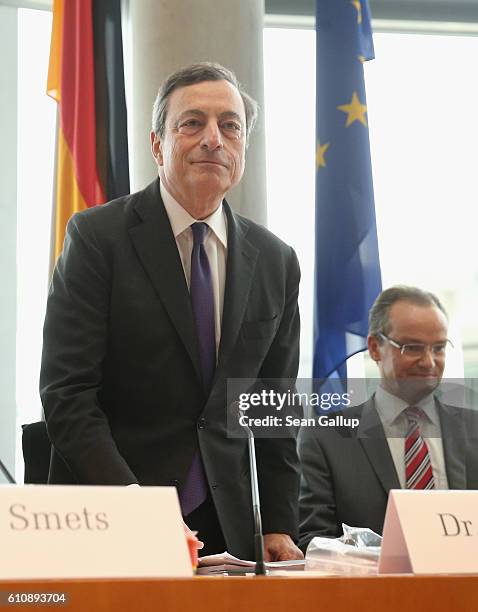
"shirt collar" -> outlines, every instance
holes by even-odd
[[[375,396],[375,407],[382,421],[388,425],[392,425],[399,419],[403,412],[403,410],[410,405],[400,398],[392,394],[386,390],[380,385],[377,390]],[[433,392],[415,404],[414,405],[422,410],[430,422],[435,425],[439,425],[439,418],[437,412]]]
[[[175,239],[198,220],[191,216],[173,197],[167,190],[161,181],[160,184],[160,192],[171,226]],[[225,248],[227,248],[227,229],[226,218],[222,203],[209,217],[200,220],[208,225]]]

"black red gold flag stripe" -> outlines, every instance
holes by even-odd
[[[67,222],[73,213],[120,196],[129,193],[129,179],[126,106],[124,80],[120,0],[54,0],[53,11],[53,21],[48,78],[47,93],[57,101],[59,110],[54,211],[53,254],[55,259],[61,251]]]

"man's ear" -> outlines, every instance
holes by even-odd
[[[375,362],[380,362],[381,358],[379,347],[380,347],[379,341],[377,337],[373,335],[368,335],[367,341],[368,349],[369,353],[371,357]]]
[[[158,136],[151,130],[150,135],[151,149],[153,157],[158,165],[163,165],[163,160],[161,144]]]

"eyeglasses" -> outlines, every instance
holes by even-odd
[[[445,355],[448,344],[453,348],[453,343],[449,340],[429,345],[430,344],[414,343],[408,343],[402,344],[390,338],[381,332],[377,332],[377,336],[387,341],[391,345],[396,348],[399,349],[401,354],[410,357],[423,357],[429,348],[433,356],[438,357]]]

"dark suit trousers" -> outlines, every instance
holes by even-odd
[[[197,538],[204,542],[204,548],[198,551],[200,557],[213,554],[222,553],[227,550],[223,533],[219,522],[214,504],[210,494],[208,493],[207,499],[197,508],[184,518],[184,520],[190,529],[198,532]]]

